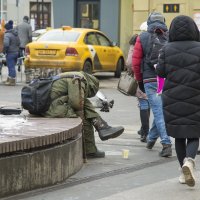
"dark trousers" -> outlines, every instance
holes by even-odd
[[[199,145],[199,138],[175,138],[175,147],[177,155],[178,160],[181,167],[183,166],[183,164],[184,158],[189,157],[193,159],[195,159],[195,157],[196,157]]]
[[[17,62],[18,54],[18,52],[14,53],[8,53],[6,56],[6,61],[8,69],[8,76],[12,78],[15,78],[16,76],[16,71],[15,67]]]

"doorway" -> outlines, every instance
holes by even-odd
[[[86,28],[90,28],[99,30],[100,28],[100,4],[99,0],[89,1],[81,0],[77,0],[77,14],[76,25],[77,27]]]
[[[43,29],[51,26],[51,3],[41,2],[30,2],[30,19],[33,19],[34,21],[35,29]]]

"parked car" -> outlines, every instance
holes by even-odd
[[[32,41],[34,41],[38,39],[39,37],[40,36],[44,33],[51,29],[53,29],[49,27],[45,29],[39,29],[32,32]]]
[[[49,30],[40,36],[37,40],[33,42],[28,44],[25,51],[26,57],[24,62],[26,71],[32,72],[31,78],[32,77],[50,74],[51,76],[54,72],[58,73],[59,68],[61,72],[70,71],[78,71],[82,70],[88,73],[101,72],[114,72],[115,77],[120,77],[121,73],[124,68],[124,58],[122,50],[114,43],[103,33],[100,31],[92,29],[77,28],[73,28],[69,26],[63,26],[62,28]]]
[[[38,40],[36,39],[42,34],[46,32],[46,29],[39,29],[32,32],[32,41]]]

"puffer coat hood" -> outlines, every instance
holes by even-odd
[[[160,53],[158,64],[156,70],[157,74],[161,77],[166,78],[164,86],[162,95],[163,105],[163,111],[168,135],[177,138],[200,138],[200,51],[199,32],[195,23],[190,17],[186,16],[177,16],[172,22],[169,31],[169,36],[170,40],[163,48]]]
[[[165,19],[163,15],[162,14],[157,12],[154,12],[150,14],[147,21],[147,27],[148,25],[147,31],[151,33],[153,33],[155,29],[160,29],[164,31],[164,32],[168,31],[167,27],[165,23]]]
[[[182,15],[177,17],[175,17],[170,26],[169,33],[169,42],[178,41],[199,41],[199,31],[196,24],[193,20],[193,19],[187,16]]]

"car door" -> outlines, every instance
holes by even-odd
[[[103,65],[104,65],[104,60],[102,58],[101,53],[102,55],[101,51],[102,51],[97,38],[95,32],[91,32],[87,33],[87,34],[85,38],[85,42],[88,47],[88,48],[93,59],[93,62],[94,70],[101,70]]]
[[[104,60],[104,62],[103,66],[104,70],[108,71],[112,70],[113,71],[116,67],[116,59],[117,53],[115,49],[112,45],[111,41],[104,35],[100,33],[96,32],[97,38],[99,42],[101,50],[101,53],[99,57],[100,59]]]

